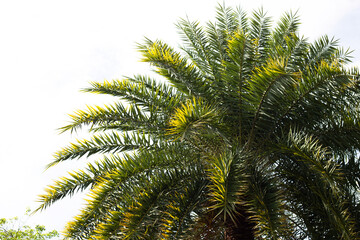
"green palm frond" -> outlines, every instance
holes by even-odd
[[[197,168],[191,167],[191,171],[183,171],[176,169],[169,169],[165,171],[157,171],[147,180],[144,179],[146,184],[140,184],[140,188],[136,187],[138,192],[137,197],[129,196],[131,198],[121,200],[129,203],[120,208],[119,211],[115,211],[110,214],[105,223],[101,224],[98,234],[101,236],[118,236],[127,239],[140,239],[145,238],[153,231],[157,232],[162,224],[158,217],[159,213],[162,217],[163,208],[169,207],[163,203],[172,199],[173,186],[180,186],[200,176]],[[148,228],[155,228],[152,230]]]
[[[153,111],[159,109],[158,111],[168,111],[173,108],[177,106],[181,99],[181,94],[174,88],[165,84],[159,84],[155,81],[146,77],[140,76],[135,76],[135,77],[122,80],[114,80],[111,82],[106,81],[102,83],[93,82],[91,83],[92,87],[84,89],[85,92],[90,92],[102,94],[108,94],[119,97],[122,99],[126,100],[130,103],[133,103],[144,108],[147,111],[151,110]]]
[[[342,186],[338,184],[343,182],[343,175],[338,165],[334,161],[328,160],[331,159],[330,153],[320,145],[318,141],[311,136],[304,135],[304,133],[294,131],[290,131],[288,140],[289,147],[281,147],[282,151],[288,152],[287,156],[293,155],[292,159],[296,161],[294,165],[298,165],[297,173],[301,173],[301,177],[290,170],[284,172],[286,175],[289,174],[291,180],[296,175],[297,181],[301,182],[302,186],[300,187],[298,182],[292,186],[290,185],[286,185],[287,188],[297,187],[300,189],[306,189],[311,196],[317,196],[309,200],[308,204],[313,204],[317,201],[318,207],[322,208],[325,215],[330,220],[329,225],[337,231],[337,235],[344,239],[350,239],[354,238],[356,234],[353,228],[353,222],[346,208],[346,200],[344,199]],[[296,197],[304,197],[300,195]]]
[[[325,35],[310,45],[308,55],[308,60],[307,64],[312,65],[310,66],[315,66],[322,61],[331,60],[334,55],[337,51],[338,41],[333,38],[329,40],[329,37]]]
[[[80,129],[85,126],[90,126],[90,130],[94,130],[103,129],[104,127],[109,125],[113,128],[117,127],[117,130],[124,131],[143,129],[151,129],[154,131],[158,131],[162,127],[154,122],[160,123],[161,119],[156,118],[159,116],[152,114],[148,114],[142,110],[138,105],[130,104],[126,107],[121,103],[117,103],[113,105],[108,105],[104,107],[97,106],[93,107],[88,106],[86,110],[79,110],[73,114],[70,115],[72,123],[59,129],[63,132],[68,131],[72,132]]]
[[[223,215],[224,222],[229,217],[236,225],[236,215],[239,214],[236,209],[239,203],[239,199],[240,191],[243,191],[242,180],[240,176],[242,175],[241,169],[240,167],[242,163],[238,162],[242,160],[239,154],[226,153],[215,158],[209,159],[209,166],[207,170],[211,184],[210,183],[209,190],[210,202],[213,202],[209,209],[215,210],[218,215]]]
[[[195,137],[199,134],[200,135],[209,129],[213,130],[219,127],[220,118],[221,114],[221,110],[215,106],[213,106],[200,99],[192,98],[194,99],[188,101],[180,107],[175,110],[174,114],[169,122],[170,127],[167,132],[167,134],[173,136],[174,139],[178,139],[184,140],[190,136]]]
[[[276,110],[272,111],[282,105],[283,97],[287,95],[287,91],[292,88],[296,81],[296,73],[294,74],[286,72],[284,59],[270,60],[265,67],[257,70],[257,73],[252,75],[252,79],[249,82],[248,93],[245,97],[247,102],[250,103],[253,109],[253,117],[249,141],[251,141],[257,129],[261,130],[268,129],[269,125],[276,119]]]
[[[43,210],[62,198],[71,196],[77,192],[86,190],[86,189],[95,187],[99,183],[101,183],[103,177],[117,167],[118,163],[118,159],[114,158],[109,158],[105,157],[102,161],[100,161],[93,163],[89,163],[85,171],[81,170],[70,172],[68,177],[63,177],[53,183],[53,185],[49,186],[45,189],[45,194],[39,196],[39,200],[38,201],[42,203],[36,211]]]
[[[320,119],[329,118],[335,112],[339,111],[338,107],[346,105],[346,99],[342,93],[345,86],[351,84],[352,80],[345,71],[335,66],[322,62],[315,72],[300,72],[294,74],[294,86],[289,86],[286,90],[286,94],[282,96],[284,104],[278,106],[279,113],[276,117],[276,121],[273,122],[273,129],[281,127],[292,122],[296,119],[296,122],[305,121],[301,124],[305,125],[314,126],[314,122],[321,122]],[[334,92],[333,96],[329,96],[328,92]]]
[[[246,20],[246,14],[239,8],[238,7],[237,11],[230,7],[226,7],[225,4],[221,5],[222,4],[219,4],[216,9],[216,15],[217,25],[219,29],[224,35],[228,37],[231,36],[231,33],[236,32],[239,27],[240,26],[244,31],[247,27]]]
[[[290,151],[289,153],[294,156],[298,158],[298,160],[304,162],[308,168],[316,174],[327,183],[334,193],[339,192],[338,186],[335,184],[341,180],[341,173],[336,163],[328,160],[331,156],[329,151],[321,145],[319,144],[318,140],[311,136],[305,134],[301,132],[297,132],[294,130],[290,130],[288,137],[288,148],[284,147],[283,146],[282,151]]]
[[[249,38],[252,43],[252,55],[254,55],[252,62],[254,68],[263,64],[264,64],[268,56],[270,36],[271,33],[270,28],[271,20],[269,16],[268,18],[261,7],[258,11],[254,11],[251,20],[251,29],[249,34]]]
[[[277,26],[274,30],[272,35],[271,46],[271,47],[275,48],[269,51],[272,51],[277,50],[280,46],[280,48],[284,48],[286,45],[286,39],[292,35],[297,33],[300,24],[300,20],[297,14],[297,12],[294,13],[290,11],[290,12],[285,13],[278,23],[277,22]]]
[[[240,7],[235,10],[222,5],[217,6],[217,18],[219,22],[217,23],[208,22],[206,32],[207,32],[209,48],[212,55],[214,59],[213,61],[217,61],[220,63],[227,62],[229,57],[227,53],[228,45],[229,38],[231,38],[232,34],[239,32],[246,32],[248,28],[248,22],[247,15]]]
[[[189,235],[192,235],[189,230],[195,223],[197,219],[193,216],[195,211],[199,209],[199,206],[204,199],[204,190],[207,185],[207,181],[201,178],[195,178],[190,180],[190,184],[188,184],[182,188],[175,192],[173,192],[171,197],[167,203],[164,216],[162,217],[161,232],[162,237],[166,238],[170,238],[181,239]]]
[[[253,44],[247,33],[243,31],[239,30],[238,32],[234,32],[227,42],[228,46],[227,53],[229,60],[223,62],[224,69],[223,76],[224,80],[227,83],[225,91],[222,92],[225,94],[229,94],[228,91],[234,91],[233,86],[239,86],[238,90],[241,94],[243,91],[241,87],[244,83],[244,79],[248,79],[250,75],[252,70],[254,70],[254,65],[255,57],[253,53]]]
[[[219,77],[219,64],[217,56],[213,56],[214,52],[211,50],[206,32],[199,26],[199,22],[191,22],[188,20],[183,19],[179,21],[177,26],[183,35],[182,38],[186,45],[182,49],[188,55],[192,62],[202,73],[209,81],[216,81]]]
[[[82,210],[79,216],[76,217],[75,221],[71,222],[68,227],[69,237],[74,237],[80,235],[85,227],[93,230],[94,226],[92,224],[96,222],[100,224],[104,219],[108,210],[113,210],[112,205],[116,206],[122,202],[126,205],[123,206],[128,206],[132,198],[131,196],[137,192],[140,186],[145,187],[149,180],[148,176],[154,175],[157,176],[159,170],[161,172],[168,171],[165,169],[173,169],[180,164],[187,164],[187,161],[194,162],[191,157],[197,157],[193,155],[188,158],[184,158],[184,152],[179,152],[179,146],[175,144],[174,146],[165,147],[161,150],[157,151],[151,151],[143,152],[133,155],[126,154],[122,158],[118,156],[112,156],[111,160],[117,163],[116,167],[105,172],[99,179],[98,184],[91,189],[88,201],[88,206]],[[134,186],[129,184],[129,182],[138,183]]]
[[[283,193],[279,185],[278,187],[276,176],[270,176],[260,169],[249,169],[248,174],[247,194],[243,194],[249,199],[245,199],[245,203],[248,207],[251,214],[250,219],[255,222],[256,235],[261,239],[278,239],[281,237],[289,238],[292,234],[289,229],[291,229],[288,217],[286,213],[286,209],[285,202],[283,198]]]
[[[139,46],[139,50],[143,55],[142,61],[147,62],[156,67],[158,73],[166,78],[180,91],[186,94],[197,96],[202,95],[203,91],[209,89],[208,85],[201,76],[197,69],[193,64],[189,64],[188,59],[181,56],[182,55],[171,48],[171,47],[166,44],[159,41],[154,41],[149,40],[144,44]]]
[[[99,153],[106,153],[108,154],[116,152],[123,152],[136,150],[141,148],[146,149],[154,149],[161,148],[161,142],[160,142],[149,135],[140,132],[136,132],[119,134],[116,132],[109,133],[105,133],[100,135],[95,135],[89,140],[79,140],[75,143],[73,143],[66,147],[55,153],[55,159],[48,167],[55,165],[63,161],[79,158],[86,156],[90,156]]]

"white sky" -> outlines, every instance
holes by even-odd
[[[0,149],[0,217],[22,216],[28,206],[34,209],[39,205],[35,202],[37,195],[43,193],[43,188],[54,179],[65,174],[69,170],[78,168],[86,159],[66,163],[44,172],[44,166],[52,160],[52,154],[75,138],[69,134],[58,135],[56,129],[66,124],[68,120],[67,115],[87,104],[110,102],[114,99],[78,92],[82,88],[89,86],[88,81],[99,81],[148,72],[148,65],[138,62],[140,56],[135,49],[135,42],[141,42],[144,36],[154,39],[161,39],[176,47],[180,42],[174,23],[182,16],[203,21],[214,20],[216,0],[191,0],[173,1],[169,0],[95,1],[78,1],[0,0],[0,124],[1,128]],[[268,1],[264,0],[240,1],[226,0],[226,6],[240,6],[249,12],[262,6],[276,21],[284,11],[298,9],[302,20],[301,35],[314,39],[324,34],[340,38],[342,46],[357,50],[353,55],[355,64],[360,63],[360,0],[302,0]],[[48,229],[61,230],[66,222],[78,213],[81,203],[79,196],[59,202],[44,212],[31,217],[28,223],[38,223],[46,225]]]

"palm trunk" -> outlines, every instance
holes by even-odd
[[[255,224],[249,221],[249,214],[244,211],[240,210],[238,215],[237,216],[236,220],[236,224],[229,218],[226,223],[226,227],[225,240],[253,240],[255,239],[254,230]]]

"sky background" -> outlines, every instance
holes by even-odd
[[[140,56],[136,50],[136,42],[141,43],[145,36],[151,39],[161,39],[175,47],[181,43],[174,24],[182,17],[203,22],[214,19],[216,7],[221,0],[188,0],[174,1],[170,0],[92,1],[68,0],[56,1],[0,0],[0,160],[0,217],[22,216],[28,206],[35,210],[39,204],[36,202],[37,196],[43,192],[44,187],[70,170],[74,170],[84,165],[86,159],[68,162],[45,171],[45,165],[51,162],[53,153],[77,137],[67,133],[59,135],[56,129],[67,124],[69,119],[67,115],[87,105],[110,103],[116,99],[103,96],[80,92],[79,90],[88,86],[90,81],[99,81],[115,79],[140,73],[144,74],[149,73],[149,66],[139,62]],[[225,0],[226,6],[240,6],[249,13],[262,6],[276,23],[283,12],[290,10],[298,11],[302,22],[300,33],[312,41],[325,34],[340,39],[340,45],[354,50],[354,65],[360,66],[360,0],[310,0],[298,1],[262,0],[241,1]],[[84,194],[60,201],[45,211],[34,215],[27,220],[27,224],[41,223],[49,229],[62,230],[66,222],[77,214],[82,205]]]

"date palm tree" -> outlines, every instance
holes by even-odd
[[[58,151],[50,168],[64,161],[100,154],[99,161],[90,161],[86,169],[75,171],[46,188],[46,193],[40,196],[40,210],[45,209],[56,201],[80,191],[89,190],[88,203],[66,228],[66,237],[72,239],[347,239],[359,239],[360,221],[359,189],[360,185],[359,146],[360,141],[359,74],[357,68],[349,69],[346,64],[350,62],[350,51],[340,48],[337,41],[325,35],[312,43],[298,34],[299,18],[295,13],[286,13],[273,28],[271,20],[262,9],[253,12],[250,17],[240,9],[218,6],[216,21],[201,27],[200,22],[183,19],[177,25],[184,43],[178,51],[160,40],[146,39],[139,47],[143,61],[149,63],[160,76],[158,80],[139,75],[118,80],[91,83],[86,92],[113,95],[117,100],[111,105],[89,107],[71,115],[72,122],[61,130],[74,132],[84,127],[93,136],[89,139],[79,140]]]

